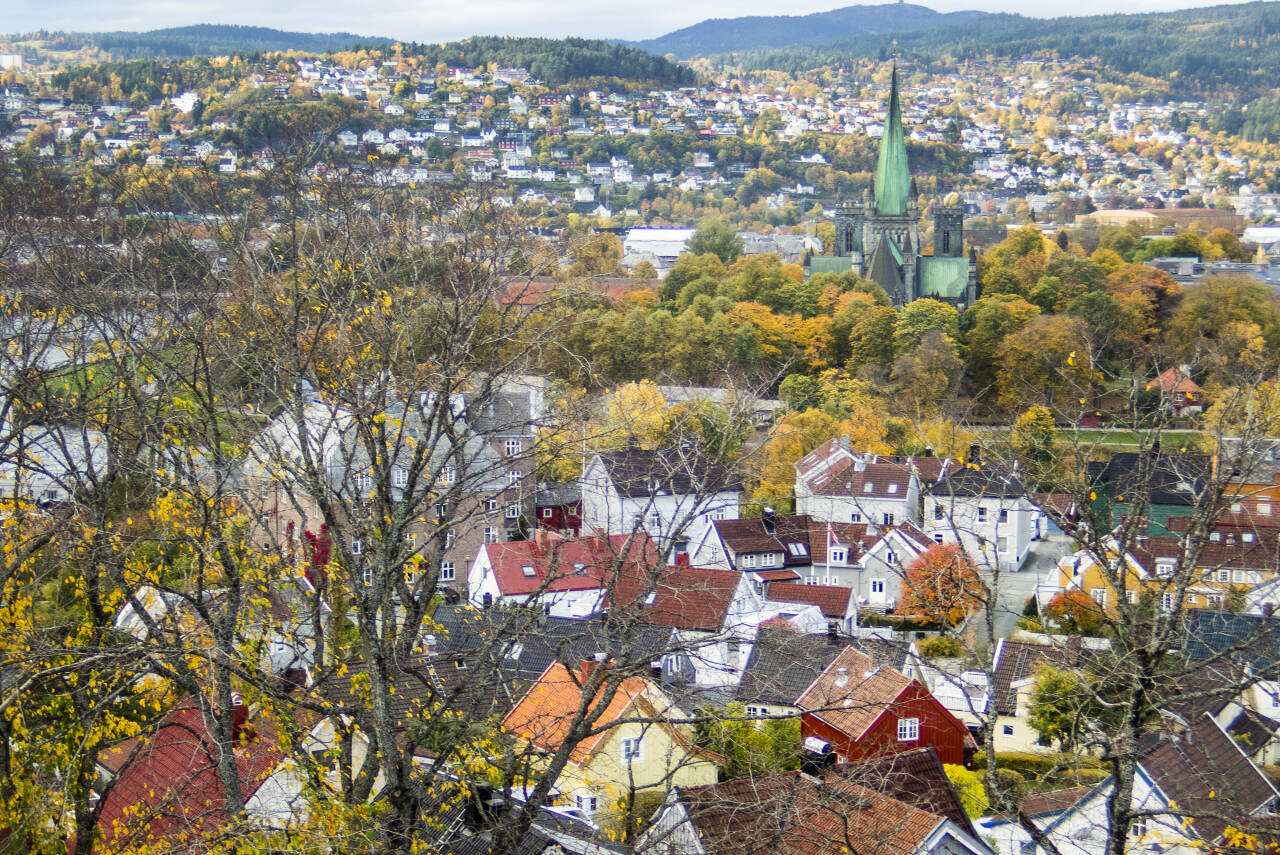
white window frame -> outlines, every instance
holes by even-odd
[[[984,506],[978,505],[976,513],[976,518],[978,522],[986,522],[988,518],[988,509]]]
[[[874,578],[869,581],[870,587],[869,589],[872,594],[885,594],[885,580],[882,578]]]
[[[499,543],[498,536],[498,528],[491,526],[486,526],[484,530],[484,544]]]
[[[521,477],[521,473],[517,470],[507,470],[506,475],[507,482],[509,486],[518,486]]]
[[[457,537],[454,529],[450,529],[446,531],[444,543],[445,550],[452,549],[456,542]]]
[[[912,742],[919,741],[920,735],[920,719],[916,716],[911,718],[899,718],[897,724],[897,734],[899,742]]]
[[[392,481],[394,487],[402,489],[408,486],[409,478],[408,470],[402,467],[394,467],[392,474]]]
[[[846,564],[848,555],[846,547],[834,547],[830,549],[829,558],[829,563]]]
[[[363,540],[354,536],[351,540],[351,554],[354,556],[359,556],[363,554]]]
[[[554,512],[554,508],[546,507],[541,510],[541,515],[543,519],[552,519]]]
[[[505,518],[510,519],[518,519],[520,516],[520,507],[519,503],[511,503],[506,506],[505,511]]]
[[[643,762],[643,737],[639,736],[633,737],[623,737],[621,741],[621,751],[623,764],[630,765]]]
[[[523,443],[521,439],[506,439],[504,443],[504,452],[507,457],[511,457],[519,455],[522,451]]]
[[[575,807],[583,813],[589,816],[593,815],[598,809],[599,797],[593,793],[588,792],[575,794]]]
[[[1099,587],[1090,589],[1090,598],[1102,608],[1106,608],[1108,591],[1105,587]]]
[[[440,469],[439,480],[442,485],[451,485],[457,482],[457,470],[455,466],[451,465],[446,465]]]
[[[451,561],[441,561],[439,580],[443,582],[454,581],[456,577],[455,564]]]

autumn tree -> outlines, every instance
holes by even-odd
[[[898,610],[905,614],[915,615],[953,628],[986,602],[986,593],[975,566],[959,545],[952,543],[942,543],[931,547],[905,568]]]

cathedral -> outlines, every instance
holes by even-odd
[[[934,244],[932,254],[923,254],[920,237],[920,210],[916,185],[910,175],[899,98],[897,67],[893,71],[885,130],[881,140],[873,188],[867,189],[861,204],[842,202],[836,211],[834,258],[812,258],[811,272],[835,272],[852,271],[881,285],[896,307],[920,298],[933,298],[963,309],[977,299],[976,258],[963,252],[963,205],[957,193],[930,204],[934,221]]]

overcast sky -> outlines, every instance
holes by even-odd
[[[803,14],[847,5],[841,0],[804,0],[790,3],[773,0],[481,0],[400,0],[396,2],[370,2],[366,0],[103,0],[3,0],[0,31],[21,32],[39,29],[88,31],[143,30],[200,23],[256,25],[304,32],[345,32],[427,42],[451,40],[475,34],[566,36],[636,39],[650,38],[709,18],[749,15]],[[1062,5],[1024,0],[923,0],[923,4],[941,11],[968,9],[1017,12],[1037,16],[1065,11]],[[1079,0],[1068,7],[1073,14],[1161,10],[1213,4],[1171,0]]]

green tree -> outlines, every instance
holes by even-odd
[[[743,250],[743,244],[735,229],[726,222],[718,220],[710,220],[700,225],[688,241],[688,251],[694,255],[713,254],[725,265],[731,264],[741,257]]]
[[[895,356],[899,357],[910,353],[919,345],[926,334],[937,330],[953,342],[958,340],[959,314],[956,308],[946,303],[929,298],[922,298],[914,301],[903,307],[896,320],[893,335],[893,348]]]
[[[1056,432],[1053,416],[1050,410],[1042,406],[1033,406],[1021,413],[1014,422],[1011,434],[1011,442],[1015,453],[1024,461],[1037,467],[1047,465],[1053,458],[1053,449]]]
[[[976,772],[958,764],[945,764],[944,770],[961,801],[962,806],[968,816],[974,819],[987,815],[990,810],[985,788],[980,775]]]

